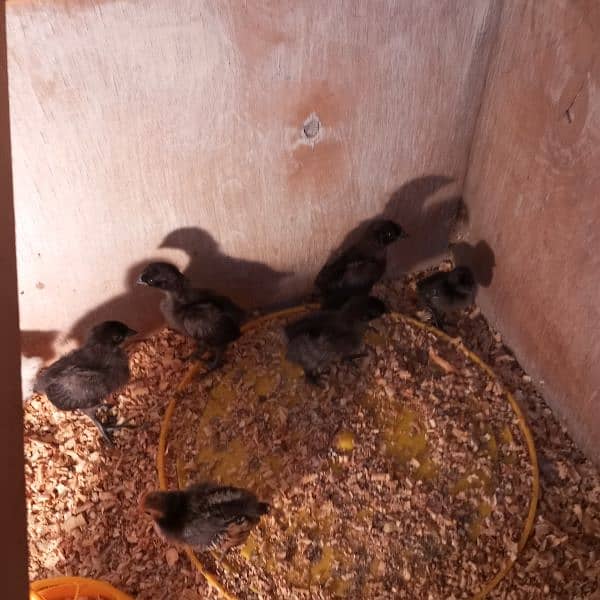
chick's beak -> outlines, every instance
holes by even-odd
[[[131,337],[136,335],[139,333],[135,330],[130,328],[128,328],[126,333],[126,337]]]

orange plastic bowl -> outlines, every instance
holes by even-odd
[[[133,598],[116,589],[106,582],[91,579],[76,577],[61,577],[57,578],[40,580],[30,584],[30,600],[77,600],[82,597],[89,597],[100,600],[133,600]]]

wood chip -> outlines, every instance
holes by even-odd
[[[165,558],[167,563],[169,567],[171,567],[178,561],[179,557],[179,553],[177,549],[175,548],[170,548],[166,551],[165,556]]]
[[[248,486],[273,505],[272,513],[259,524],[243,554],[233,549],[225,559],[231,571],[205,554],[201,558],[239,599],[262,598],[428,598],[469,597],[478,584],[496,572],[500,561],[515,553],[530,482],[523,442],[512,415],[493,381],[487,380],[452,347],[412,327],[391,325],[386,316],[379,330],[386,338],[384,346],[371,348],[359,371],[356,365],[336,365],[320,390],[306,384],[302,377],[284,369],[277,333],[267,328],[232,345],[224,369],[191,384],[178,402],[166,458],[169,486],[176,487],[176,457],[190,480],[210,478]],[[180,550],[165,545],[137,509],[140,494],[156,487],[155,458],[160,421],[169,399],[187,366],[191,344],[167,329],[129,347],[133,375],[131,383],[115,399],[114,416],[144,425],[138,429],[118,431],[116,448],[106,448],[85,418],[56,411],[44,398],[35,397],[25,406],[25,447],[31,580],[71,573],[106,580],[139,600],[217,598]],[[515,600],[522,598],[595,598],[599,578],[600,480],[597,469],[577,450],[516,361],[477,309],[445,324],[447,333],[493,365],[504,386],[514,390],[534,432],[539,452],[543,492],[534,533],[494,596]],[[414,277],[408,277],[404,286],[381,284],[374,289],[390,308],[415,315]],[[213,400],[213,417],[199,424],[199,411],[224,380],[234,409],[229,413],[218,412],[228,402]],[[333,441],[339,431],[352,431],[356,441],[351,452],[340,452]],[[258,361],[262,399],[255,397],[246,366]],[[433,472],[434,482],[418,478]],[[391,428],[391,414],[399,417]]]

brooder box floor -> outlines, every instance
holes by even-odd
[[[410,598],[466,597],[494,575],[515,548],[524,523],[531,489],[531,474],[526,449],[508,403],[492,380],[453,348],[408,323],[385,316],[367,336],[368,356],[351,365],[342,365],[325,378],[323,390],[306,384],[295,368],[281,360],[281,339],[271,324],[247,335],[233,347],[225,369],[189,386],[177,400],[166,460],[169,483],[207,477],[252,488],[274,505],[271,515],[263,520],[241,552],[232,550],[224,567],[215,565],[211,556],[200,556],[230,591],[242,597],[291,597]],[[182,553],[158,540],[149,522],[137,513],[138,495],[156,485],[155,459],[160,419],[186,367],[180,359],[191,347],[175,334],[165,331],[131,348],[133,380],[119,397],[119,414],[141,425],[137,430],[120,432],[114,450],[100,445],[95,432],[83,419],[54,412],[45,400],[34,398],[26,408],[26,443],[31,579],[66,574],[102,578],[141,599],[215,597]],[[542,467],[542,497],[533,537],[494,597],[526,598],[551,597],[591,598],[598,584],[599,478],[592,466],[575,450],[499,338],[476,311],[462,318],[455,333],[492,366],[521,402],[536,435]],[[410,279],[404,285],[380,286],[378,293],[402,313],[415,313]]]

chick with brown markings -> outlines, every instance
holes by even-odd
[[[124,386],[129,381],[130,373],[127,354],[120,346],[125,339],[138,333],[119,321],[106,321],[96,326],[91,330],[85,343],[82,347],[67,354],[40,372],[34,384],[34,391],[45,395],[56,408],[65,411],[73,411],[78,410],[87,416],[94,424],[108,443],[113,444],[109,432],[120,427],[125,427],[129,425],[103,425],[96,416],[96,409],[112,394]]]
[[[200,358],[208,350],[214,355],[208,366],[209,372],[222,364],[224,353],[229,343],[240,337],[240,326],[244,318],[244,311],[228,298],[207,289],[194,288],[189,281],[174,265],[164,262],[156,262],[148,265],[136,283],[156,288],[165,293],[161,305],[161,310],[170,327],[195,340],[197,347],[194,357]]]
[[[212,483],[199,483],[180,491],[153,491],[145,494],[141,500],[140,508],[153,519],[156,531],[164,539],[171,542],[187,545],[198,551],[216,550],[221,552],[222,557],[229,549],[244,544],[253,527],[257,525],[261,517],[270,511],[268,503],[260,502],[252,492],[244,489],[219,485]]]
[[[368,295],[375,283],[379,281],[385,272],[387,264],[386,252],[388,246],[397,240],[408,237],[402,228],[391,220],[377,220],[369,225],[360,240],[324,266],[316,277],[315,284],[321,296],[323,308],[339,308],[351,297]]]
[[[318,311],[286,326],[284,330],[287,341],[286,359],[303,367],[307,380],[318,385],[321,374],[325,372],[333,362],[342,359],[351,359],[363,356],[359,351],[362,343],[362,336],[370,321],[382,315],[386,311],[383,301],[373,297],[366,296],[352,298],[341,309]]]

